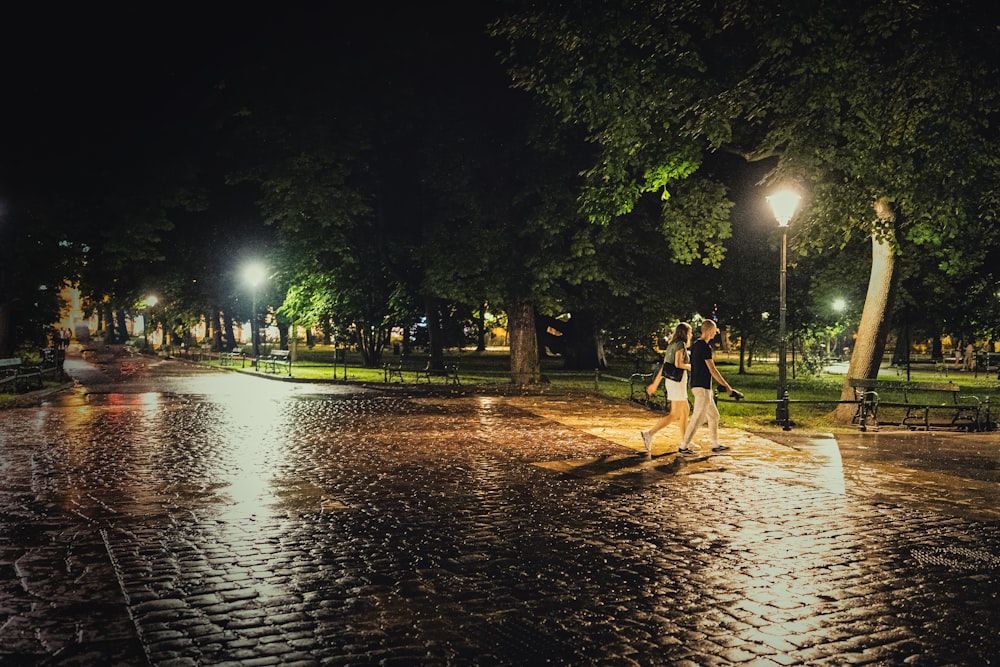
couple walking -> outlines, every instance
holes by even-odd
[[[740,396],[723,377],[714,364],[711,343],[719,330],[713,320],[707,319],[702,321],[700,338],[691,346],[692,326],[683,322],[678,325],[668,341],[664,360],[685,371],[678,380],[665,379],[667,394],[671,406],[669,414],[655,423],[650,429],[641,432],[646,451],[651,452],[653,436],[661,429],[677,421],[683,437],[677,452],[684,454],[692,454],[691,441],[698,428],[707,421],[713,451],[722,451],[730,448],[719,443],[718,432],[720,416],[712,391],[713,378],[731,395]],[[646,389],[647,395],[652,395],[658,388],[663,376],[662,365],[653,381]],[[694,410],[690,416],[687,394],[687,376],[689,371],[691,375],[691,389],[694,396]]]

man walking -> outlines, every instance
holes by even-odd
[[[713,452],[723,451],[730,448],[719,443],[718,432],[720,416],[712,391],[712,381],[713,377],[725,389],[727,394],[733,395],[734,391],[714,365],[711,343],[716,335],[718,328],[714,320],[704,319],[701,325],[701,336],[690,348],[691,376],[691,388],[694,399],[694,408],[678,451],[683,454],[695,453],[690,444],[698,428],[707,420]]]

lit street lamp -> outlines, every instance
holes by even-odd
[[[158,303],[158,298],[154,295],[150,295],[144,298],[144,321],[143,325],[144,337],[144,351],[148,353],[149,349],[148,329],[150,321],[150,310]]]
[[[846,300],[841,297],[836,297],[831,304],[832,311],[836,314],[835,331],[827,343],[827,356],[832,357],[835,351],[837,358],[841,357],[840,351],[836,348],[841,327],[840,320],[847,306]]]
[[[247,265],[244,269],[244,277],[247,282],[252,288],[252,303],[251,326],[252,343],[254,364],[259,356],[259,336],[257,324],[257,307],[256,302],[257,288],[265,278],[265,268],[260,264],[255,262]]]
[[[790,220],[793,216],[800,199],[800,195],[790,190],[782,190],[766,198],[772,208],[775,217],[782,231],[782,239],[780,265],[780,300],[779,333],[779,375],[777,393],[776,421],[788,427],[788,407],[785,399],[787,392],[786,356],[787,343],[786,322],[786,275],[787,253],[787,228]]]

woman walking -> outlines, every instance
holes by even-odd
[[[657,432],[671,423],[678,422],[681,435],[685,433],[688,423],[690,410],[687,393],[687,375],[691,368],[688,350],[692,334],[692,325],[682,321],[676,328],[669,340],[664,357],[664,364],[669,363],[683,371],[678,379],[665,378],[665,383],[670,410],[668,415],[660,419],[649,429],[641,432],[646,451],[651,453],[653,437]],[[652,395],[658,388],[663,376],[662,364],[653,381],[646,389],[647,395]]]

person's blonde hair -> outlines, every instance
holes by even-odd
[[[714,320],[706,318],[702,321],[701,326],[702,333],[706,333],[711,329],[718,330],[718,325]]]

